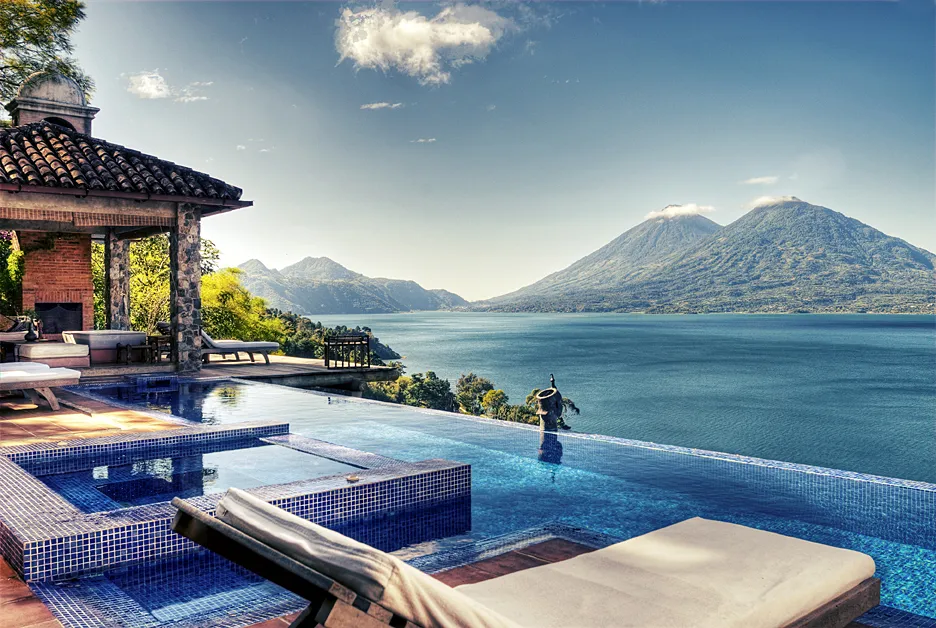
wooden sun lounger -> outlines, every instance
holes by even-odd
[[[60,410],[60,404],[51,388],[76,385],[80,382],[80,374],[70,369],[58,368],[34,368],[22,367],[26,373],[35,373],[37,377],[33,380],[29,380],[18,377],[11,380],[9,369],[7,371],[8,375],[6,379],[0,370],[0,391],[23,391],[32,402],[41,405],[41,400],[45,400],[52,410]]]
[[[362,628],[389,626],[397,628],[423,628],[359,595],[324,575],[224,523],[177,497],[172,500],[172,505],[178,508],[172,526],[173,530],[198,544],[309,601],[309,606],[289,625],[294,628],[310,628],[318,626],[354,626]]]
[[[266,364],[270,364],[269,353],[279,349],[278,343],[272,342],[258,342],[231,340],[215,340],[202,330],[202,358],[205,363],[209,363],[209,356],[213,354],[225,356],[234,355],[236,360],[240,360],[240,353],[247,353],[251,362],[255,361],[255,354],[261,355],[264,359]]]
[[[201,511],[180,498],[176,498],[171,502],[178,510],[173,523],[173,530],[206,548],[309,601],[309,605],[291,625],[297,627],[322,626],[326,628],[352,626],[379,628],[383,626],[414,628],[418,625],[359,595],[339,583],[227,524]],[[870,577],[843,594],[802,617],[779,628],[843,628],[880,603],[880,579]]]

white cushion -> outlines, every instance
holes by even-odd
[[[392,556],[300,518],[233,487],[218,504],[217,515],[219,519],[275,549],[308,566],[370,600],[424,627],[467,628],[519,628],[516,624],[477,604],[455,590]]]
[[[237,350],[247,352],[252,351],[270,351],[279,349],[279,344],[275,342],[257,341],[220,340],[219,340],[213,342],[213,347],[209,348]]]
[[[16,351],[18,356],[33,359],[63,358],[70,357],[83,357],[89,355],[89,346],[81,344],[73,344],[62,342],[44,342],[40,343],[28,343],[17,345]]]
[[[44,370],[35,370],[31,369],[19,370],[3,370],[0,374],[0,385],[9,386],[16,384],[23,384],[25,388],[38,386],[42,386],[44,382],[67,379],[71,379],[78,380],[81,375],[79,371],[65,368],[51,368]]]
[[[63,340],[67,343],[86,345],[93,349],[117,349],[118,344],[125,346],[129,345],[133,346],[146,344],[146,333],[128,330],[86,330],[80,331],[62,332]]]
[[[805,615],[873,576],[876,567],[868,555],[728,523],[693,518],[588,554],[457,588],[461,593],[524,626],[543,628],[575,626],[579,628],[612,626],[650,628],[777,628]]]
[[[39,362],[8,362],[6,363],[0,363],[0,372],[15,371],[23,371],[27,370],[32,371],[48,369],[51,368],[47,364]]]

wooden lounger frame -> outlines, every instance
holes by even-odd
[[[40,399],[44,399],[48,403],[52,410],[59,410],[60,406],[54,393],[50,388],[77,385],[80,379],[76,377],[66,377],[58,379],[38,381],[35,385],[29,385],[28,382],[10,383],[4,383],[0,377],[0,391],[20,390],[24,392],[34,404],[41,405]]]
[[[309,606],[289,625],[294,628],[345,628],[349,627],[372,628],[424,628],[359,595],[328,577],[243,533],[177,497],[171,501],[178,510],[172,524],[173,530],[200,545],[309,601]]]
[[[209,355],[213,354],[225,356],[230,355],[234,355],[236,360],[240,360],[239,352],[248,354],[250,361],[255,362],[254,354],[259,354],[263,356],[266,364],[270,364],[269,355],[270,350],[251,350],[208,347],[203,346],[201,351],[202,355],[202,359],[205,364],[209,363]]]
[[[396,628],[422,628],[412,622],[355,593],[324,575],[224,523],[177,497],[171,501],[178,510],[172,525],[173,530],[198,544],[309,601],[309,605],[290,626],[296,628],[345,628],[353,626],[363,628],[390,626]],[[880,579],[869,578],[852,589],[803,617],[780,628],[845,628],[853,621],[880,603]]]

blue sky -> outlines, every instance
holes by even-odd
[[[322,254],[366,275],[411,279],[474,299],[496,296],[532,282],[589,253],[667,204],[693,204],[715,208],[707,216],[724,225],[738,218],[760,196],[791,195],[834,209],[936,252],[934,125],[934,7],[932,2],[694,2],[390,4],[199,2],[92,2],[76,40],[79,60],[97,82],[95,135],[190,166],[242,187],[255,206],[204,221],[204,235],[216,241],[230,266],[255,257],[276,268]]]

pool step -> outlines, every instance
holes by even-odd
[[[124,380],[133,385],[136,393],[153,393],[176,392],[179,388],[179,384],[178,377],[173,374],[153,374],[149,375],[127,376]]]

